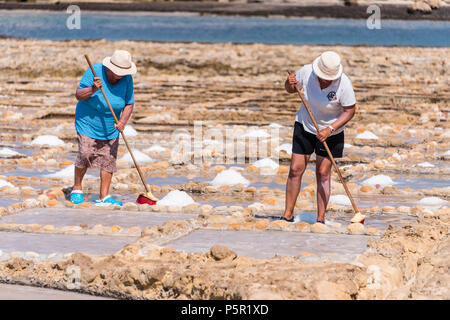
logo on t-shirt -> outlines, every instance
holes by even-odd
[[[335,99],[336,97],[336,92],[334,91],[332,91],[328,93],[327,97],[329,101],[331,101]]]

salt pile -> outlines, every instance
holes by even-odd
[[[439,207],[447,204],[449,202],[447,201],[437,197],[425,197],[418,201],[418,204],[424,206],[435,207]]]
[[[270,137],[270,134],[266,133],[268,132],[262,129],[258,129],[256,130],[250,131],[250,132],[244,135],[243,136],[243,137],[258,138],[266,138]]]
[[[0,156],[7,157],[20,156],[18,155],[22,156],[23,155],[11,149],[7,148],[3,148],[1,149],[0,150]]]
[[[344,148],[349,148],[353,147],[353,145],[346,143],[344,143]]]
[[[381,187],[390,186],[391,186],[396,183],[388,176],[384,175],[376,175],[363,181],[362,182],[363,185],[368,185],[373,186],[380,185]]]
[[[134,137],[138,135],[138,133],[132,126],[128,125],[126,125],[123,131],[123,133],[124,133],[126,137]]]
[[[75,166],[73,165],[71,165],[59,171],[49,174],[48,174],[43,177],[54,178],[63,178],[61,179],[70,178],[74,178],[74,174]],[[94,176],[87,174],[85,174],[84,178],[89,179],[95,178],[94,177]]]
[[[279,152],[283,150],[284,151],[289,155],[293,154],[292,153],[292,144],[286,143],[287,144],[283,144],[279,146],[275,149],[278,153]]]
[[[56,136],[50,135],[43,135],[35,138],[31,143],[31,145],[42,145],[57,146],[61,146],[65,144],[64,141],[63,141]]]
[[[143,151],[150,152],[162,152],[166,150],[167,149],[158,145],[153,145],[153,146],[146,149]]]
[[[271,159],[269,158],[265,158],[260,160],[259,160],[253,163],[253,165],[259,168],[268,167],[269,167],[272,169],[277,169],[279,166],[280,165]]]
[[[366,140],[373,139],[378,139],[378,137],[374,134],[371,132],[367,130],[362,133],[358,134],[355,138],[360,139],[368,139]]]
[[[165,197],[157,202],[158,205],[172,206],[186,206],[195,203],[195,202],[186,192],[177,190],[172,190],[174,191],[169,192]]]
[[[14,185],[13,185],[7,181],[2,179],[0,179],[0,188],[3,187],[14,187]]]
[[[450,150],[447,151],[442,155],[446,156],[450,156]]]
[[[221,172],[215,177],[211,183],[214,187],[218,187],[226,185],[231,186],[238,184],[243,184],[241,185],[248,186],[250,183],[250,181],[244,178],[240,173],[233,169],[229,169]]]
[[[345,195],[331,195],[329,199],[329,203],[333,203],[338,205],[347,206],[351,205],[351,202],[349,198]]]
[[[424,163],[420,163],[416,166],[425,167],[423,168],[428,168],[435,167],[434,165],[428,162],[422,162]]]
[[[142,163],[151,162],[155,160],[151,158],[142,152],[138,150],[132,150],[135,159],[138,163]],[[133,161],[129,152],[128,152],[119,160],[124,160],[131,164],[133,164]]]

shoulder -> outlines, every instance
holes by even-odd
[[[344,73],[342,73],[341,78],[341,85],[346,86],[352,86],[352,83],[349,77]]]
[[[304,65],[298,72],[302,74],[303,75],[307,75],[311,74],[313,69],[312,68],[312,64],[307,64],[309,65]]]
[[[125,78],[127,84],[129,85],[133,85],[133,79],[131,75],[127,75],[123,78]]]
[[[102,63],[97,63],[93,65],[94,70],[97,72],[97,71],[101,71],[103,68],[104,67]]]
[[[301,78],[302,79],[307,79],[310,75],[312,72],[312,64],[308,64],[310,65],[304,65],[301,69],[297,71],[296,75],[297,79]]]

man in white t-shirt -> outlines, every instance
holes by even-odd
[[[313,63],[303,67],[295,74],[291,74],[285,82],[285,88],[288,93],[296,93],[295,84],[304,89],[304,95],[319,128],[318,133],[303,103],[296,115],[296,120],[294,130],[291,164],[286,186],[286,194],[285,211],[282,220],[293,222],[293,214],[296,201],[300,190],[302,177],[312,152],[316,153],[317,205],[317,222],[325,223],[325,213],[330,195],[330,179],[332,163],[323,144],[325,140],[334,158],[342,157],[344,142],[344,132],[345,124],[354,117],[356,100],[351,81],[344,73],[339,54],[328,50],[315,59]]]

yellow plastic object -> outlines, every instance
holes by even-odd
[[[351,220],[352,223],[360,223],[364,220],[366,216],[362,214],[359,212],[357,212]]]

